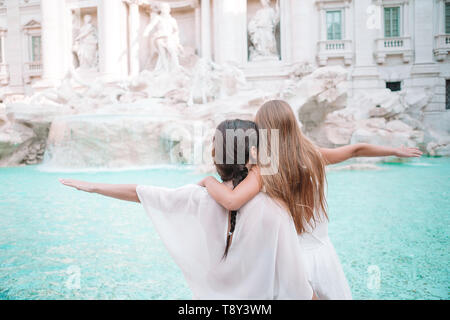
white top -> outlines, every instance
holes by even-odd
[[[312,229],[307,224],[307,231],[298,236],[301,249],[301,256],[306,268],[308,279],[312,286],[315,293],[320,300],[345,300],[352,299],[352,294],[340,262],[334,247],[328,235],[328,221],[324,215],[321,215],[319,220]]]
[[[194,184],[176,189],[148,186],[138,186],[136,190],[139,198],[165,245],[175,261],[182,271],[195,299],[312,299],[313,292],[308,280],[302,260],[301,251],[294,224],[288,213],[267,196],[261,193],[254,198],[238,211],[233,239],[226,259],[222,260],[225,247],[228,224],[228,212],[209,196],[205,189]]]

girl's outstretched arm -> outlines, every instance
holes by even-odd
[[[231,211],[240,209],[243,205],[249,201],[260,192],[262,185],[261,179],[258,171],[255,166],[249,173],[248,175],[236,188],[232,189],[221,183],[211,176],[204,178],[199,184],[207,189],[210,196],[226,209]]]
[[[423,153],[417,148],[411,148],[403,147],[397,148],[377,146],[369,144],[363,143],[357,143],[359,144],[350,145],[333,149],[323,148],[319,149],[327,164],[334,164],[342,162],[351,158],[358,157],[376,157],[389,156],[406,157],[404,158],[413,157],[420,157]]]
[[[64,185],[75,188],[79,190],[91,193],[97,193],[106,196],[122,200],[136,202],[140,202],[136,192],[137,184],[111,184],[95,183],[76,180],[70,179],[58,179]]]

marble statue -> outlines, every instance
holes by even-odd
[[[78,36],[74,40],[74,45],[73,49],[78,59],[80,69],[90,69],[97,68],[98,64],[98,42],[97,31],[92,22],[92,16],[88,15],[84,15],[84,25],[80,28]]]
[[[194,102],[207,103],[209,98],[213,99],[215,94],[217,90],[216,86],[219,82],[219,77],[217,72],[214,72],[218,69],[218,65],[211,61],[205,58],[199,58],[193,70],[192,85],[190,92],[189,98],[187,102],[188,106],[192,106]]]
[[[248,25],[249,47],[249,60],[252,61],[264,59],[279,59],[279,55],[277,47],[277,42],[275,34],[277,24],[279,23],[279,16],[278,3],[273,9],[270,5],[270,0],[261,0],[262,8],[257,11],[255,15],[250,21]]]
[[[61,81],[60,85],[54,88],[49,88],[41,92],[34,94],[30,99],[30,104],[34,105],[37,104],[48,104],[48,103],[60,105],[68,105],[72,108],[75,108],[76,102],[80,100],[81,96],[75,89],[73,82],[80,84],[78,78],[74,77],[74,71],[68,71],[65,76]]]
[[[206,58],[199,58],[192,72],[192,78],[190,91],[187,105],[191,106],[195,103],[205,104],[212,100],[222,99],[233,95],[246,86],[246,79],[243,71],[236,66],[230,63],[218,64]]]
[[[239,91],[247,86],[246,76],[242,70],[232,63],[228,62],[220,66],[221,74],[220,98],[224,98],[228,96],[231,96],[238,93]]]
[[[166,3],[160,3],[152,6],[152,12],[150,22],[144,30],[144,37],[150,37],[150,46],[155,50],[158,57],[154,71],[157,72],[169,72],[176,71],[180,68],[179,55],[181,53],[182,49],[180,42],[178,25],[175,19],[171,16],[170,11],[171,13],[170,5]]]

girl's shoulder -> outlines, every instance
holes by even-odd
[[[259,166],[255,165],[250,169],[249,174],[250,175],[254,175],[257,179],[260,186],[260,188],[264,193],[265,191],[265,189],[263,187],[263,183],[261,175],[261,172]]]

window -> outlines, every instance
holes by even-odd
[[[401,82],[397,81],[399,82],[386,82],[386,88],[390,89],[393,92],[397,91],[401,91]]]
[[[384,9],[384,21],[385,37],[399,37],[400,35],[400,7],[387,7],[385,8]]]
[[[342,38],[342,15],[340,10],[336,11],[328,11],[326,12],[327,34],[327,40],[341,40]]]
[[[445,30],[446,34],[450,34],[450,3],[446,2],[448,3],[445,3]]]
[[[450,79],[447,79],[446,82],[446,110],[450,110]]]
[[[36,62],[41,61],[41,36],[32,36],[31,39],[31,58],[33,62]]]

